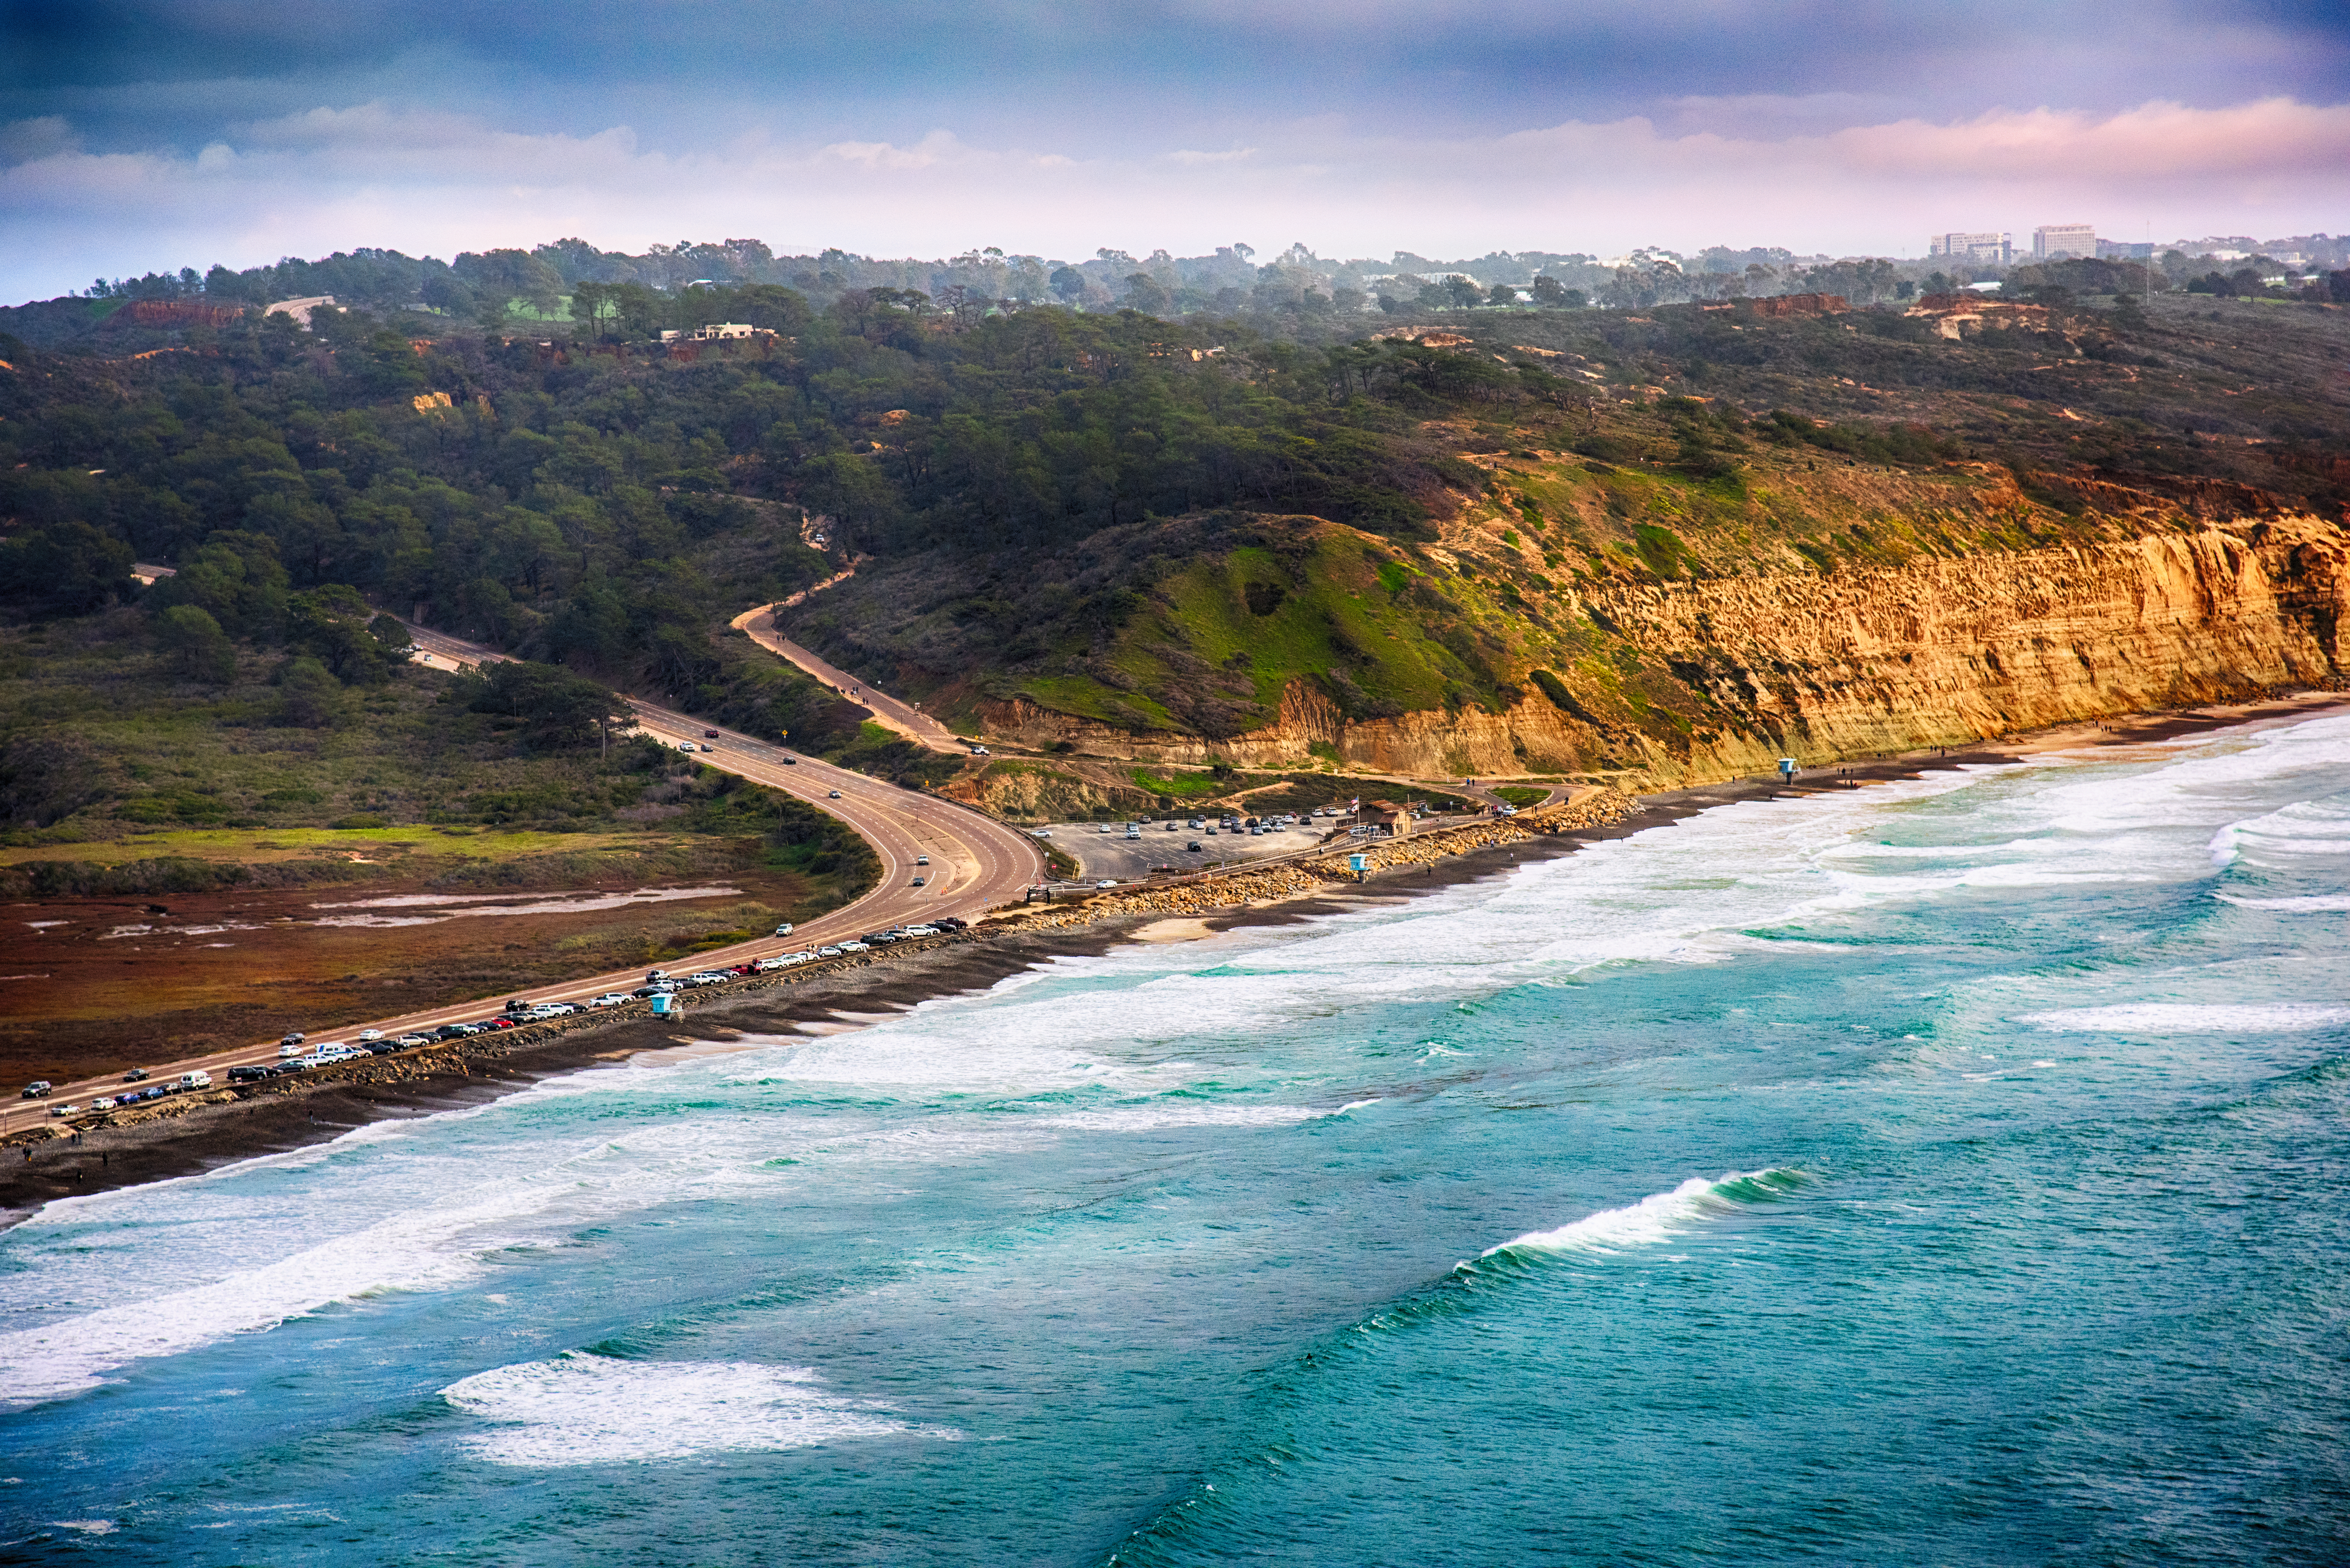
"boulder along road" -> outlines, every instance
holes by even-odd
[[[765,938],[700,953],[680,962],[679,973],[725,967],[840,941],[868,930],[954,916],[972,919],[1038,881],[1045,871],[1041,850],[1030,837],[957,802],[906,789],[722,729],[712,741],[707,723],[654,704],[630,700],[641,731],[671,744],[691,741],[696,760],[805,801],[845,821],[867,841],[882,865],[881,877],[872,889],[847,906],[797,926],[789,938]],[[313,1029],[311,1040],[348,1039],[371,1027],[392,1036],[485,1019],[495,1008],[478,1000],[395,1017]],[[531,1002],[577,1002],[641,985],[644,971],[632,968],[506,993]],[[270,1041],[196,1057],[147,1064],[156,1083],[198,1069],[219,1075],[230,1066],[276,1062],[277,1042]],[[495,650],[411,625],[419,660],[444,669],[504,659]],[[120,1087],[118,1075],[57,1085],[52,1102],[83,1102]]]

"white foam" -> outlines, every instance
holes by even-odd
[[[2214,895],[2222,901],[2241,907],[2287,912],[2334,912],[2350,911],[2350,895],[2320,895],[2268,898],[2259,898],[2224,893]]]
[[[448,1405],[496,1425],[463,1439],[476,1457],[508,1466],[542,1467],[684,1459],[708,1453],[776,1450],[903,1433],[910,1428],[879,1401],[852,1400],[825,1389],[816,1374],[808,1368],[749,1363],[629,1361],[574,1351],[555,1359],[503,1367],[469,1376],[442,1390]],[[951,1438],[959,1434],[941,1430],[926,1435]]]
[[[1649,1196],[1624,1208],[1603,1210],[1552,1231],[1527,1233],[1488,1250],[1483,1257],[1508,1251],[1565,1252],[1611,1255],[1637,1247],[1657,1243],[1742,1211],[1742,1204],[1726,1190],[1735,1184],[1754,1182],[1777,1190],[1794,1183],[1793,1172],[1767,1168],[1754,1171],[1728,1173],[1717,1180],[1692,1177],[1670,1191]]]
[[[2058,1032],[2105,1032],[2161,1033],[2272,1033],[2317,1029],[2350,1021],[2350,1007],[2309,1003],[2226,1004],[2129,1003],[2021,1015],[2015,1021]]]

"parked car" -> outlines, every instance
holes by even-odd
[[[623,1005],[631,999],[626,992],[612,992],[598,997],[588,1003],[588,1007],[600,1009]]]
[[[49,1108],[49,1114],[54,1117],[64,1117],[82,1114],[82,1107],[69,1102],[54,1105]]]
[[[839,944],[840,950],[843,954],[864,952],[871,950],[869,944],[859,940]]]
[[[756,972],[768,972],[785,967],[787,961],[779,956],[766,958],[757,961],[753,967]]]
[[[51,1081],[40,1080],[32,1082],[23,1092],[20,1097],[27,1099],[47,1097],[54,1089]]]
[[[933,923],[942,930],[961,930],[968,928],[969,922],[962,919],[953,917],[941,918]]]
[[[265,1081],[270,1075],[269,1069],[265,1064],[232,1066],[227,1072],[227,1081],[232,1084],[249,1083]]]
[[[281,1059],[291,1058],[302,1054],[304,1048],[297,1036],[280,1043],[279,1054]]]
[[[1031,836],[1040,839],[1049,839],[1052,836],[1050,830],[1045,828],[1031,830]]]
[[[1116,888],[1118,884],[1113,879],[1104,879],[1097,882],[1096,886],[1097,889],[1108,889]]]
[[[91,1102],[90,1110],[95,1113],[108,1111],[117,1108],[120,1102],[115,1096],[99,1096]]]
[[[151,1075],[148,1069],[141,1067],[131,1069],[123,1075],[122,1082],[132,1083],[143,1081]]]
[[[213,1081],[208,1072],[198,1070],[180,1075],[177,1083],[180,1089],[190,1090],[212,1087]]]
[[[839,946],[827,945],[816,950],[816,957],[824,959],[837,958],[842,956],[843,950]]]
[[[432,1044],[433,1037],[428,1033],[411,1033],[402,1036],[395,1043],[403,1049]]]

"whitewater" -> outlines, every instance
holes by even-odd
[[[1730,807],[1414,899],[1201,941],[1069,959],[862,1029],[583,1071],[467,1110],[369,1126],[327,1144],[178,1180],[57,1202],[0,1238],[0,1545],[10,1561],[147,1563],[1516,1563],[1544,1562],[2313,1563],[2337,1556],[2350,1483],[2350,716],[2330,716]]]

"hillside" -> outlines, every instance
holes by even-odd
[[[182,325],[163,351],[119,358],[1,345],[0,601],[37,628],[137,605],[110,635],[199,677],[184,642],[195,615],[267,683],[307,658],[340,686],[370,679],[353,630],[375,605],[910,783],[945,784],[962,764],[890,738],[851,704],[726,630],[730,617],[856,566],[856,574],[784,617],[784,632],[977,734],[1159,763],[1593,776],[1656,784],[1890,745],[1941,743],[2024,724],[2340,678],[2341,532],[2350,483],[2345,316],[2325,305],[2169,296],[2085,306],[1990,306],[1971,295],[1907,309],[1846,311],[1830,303],[1466,312],[1333,348],[1262,337],[1235,322],[1029,310],[977,320],[869,296],[816,311],[775,291],[794,331],[707,347],[412,338],[358,313]],[[20,701],[5,718],[11,798],[50,798],[60,710]],[[76,810],[137,814],[141,792],[118,777]],[[149,589],[126,580],[132,558],[181,568]]]

